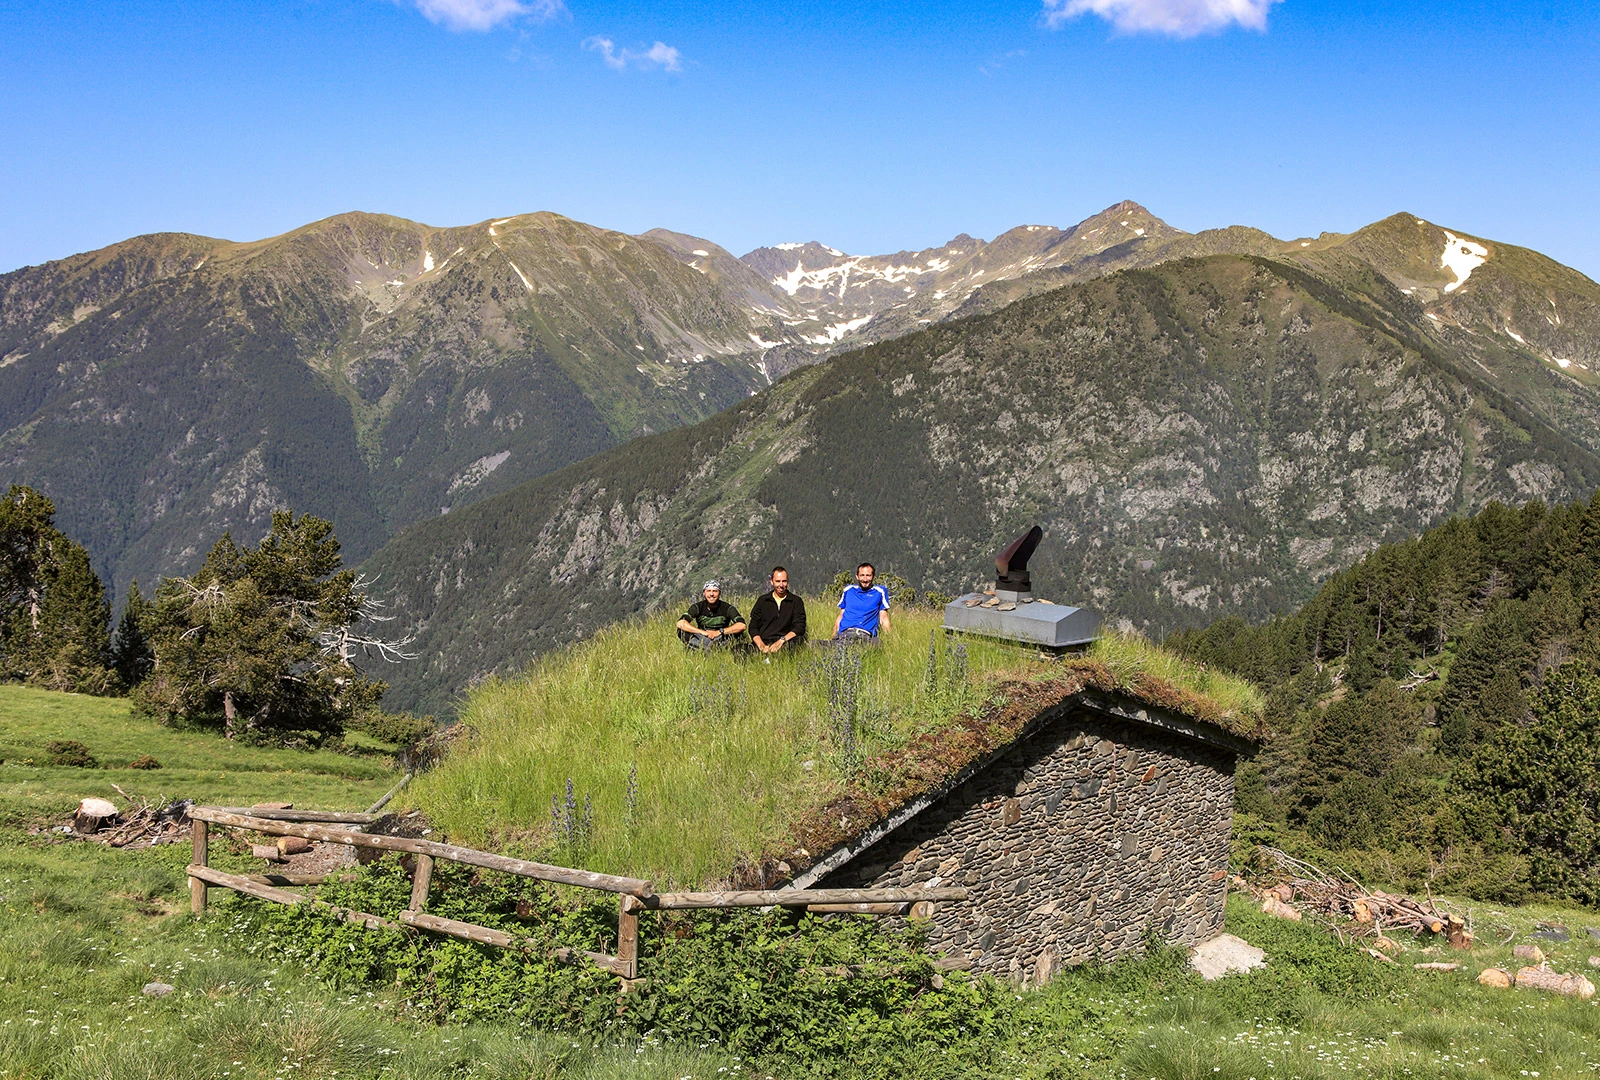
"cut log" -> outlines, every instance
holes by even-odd
[[[1275,891],[1269,891],[1264,899],[1261,910],[1266,914],[1282,919],[1293,921],[1302,921],[1302,915],[1299,910],[1284,902]]]
[[[1513,984],[1512,976],[1507,972],[1498,968],[1489,968],[1481,971],[1476,981],[1481,985],[1499,988],[1510,988]]]
[[[310,841],[300,837],[284,836],[277,839],[276,846],[279,854],[286,857],[310,851],[312,846]]]
[[[1512,955],[1516,959],[1524,961],[1529,964],[1536,965],[1543,963],[1547,957],[1539,946],[1525,943],[1514,946]]]
[[[251,853],[253,857],[273,862],[280,862],[287,861],[276,844],[257,844],[251,846]]]
[[[95,832],[118,816],[118,811],[115,805],[107,799],[92,797],[82,799],[74,816],[73,825],[75,831],[86,834]]]
[[[1413,964],[1414,970],[1438,971],[1445,972],[1455,971],[1460,969],[1462,965],[1457,963],[1433,962],[1427,963],[1419,963]]]
[[[1515,980],[1516,987],[1537,989],[1587,1000],[1595,995],[1594,983],[1580,975],[1555,972],[1545,965],[1524,967],[1518,970]]]
[[[1352,914],[1353,920],[1360,924],[1370,924],[1374,921],[1370,906],[1365,901],[1357,900],[1352,905],[1353,910]]]
[[[1448,936],[1448,942],[1451,948],[1462,950],[1470,950],[1474,944],[1474,939],[1473,935],[1459,928],[1452,928]]]

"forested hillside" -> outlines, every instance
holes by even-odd
[[[804,592],[865,557],[924,586],[954,593],[992,572],[992,552],[1029,525],[1042,523],[1047,537],[1030,566],[1041,594],[1094,607],[1116,623],[1161,633],[1235,613],[1261,619],[1310,598],[1318,582],[1376,547],[1492,501],[1586,497],[1600,482],[1600,458],[1543,411],[1504,394],[1476,361],[1454,350],[1406,294],[1374,274],[1357,293],[1290,265],[1257,257],[1215,256],[1122,273],[1026,299],[995,313],[934,327],[799,371],[748,402],[699,425],[635,442],[408,532],[367,564],[420,634],[418,664],[387,673],[396,705],[440,711],[464,686],[645,607],[680,602],[709,573],[753,585],[772,562],[785,562]],[[1530,379],[1565,377],[1532,367]]]
[[[1415,881],[1514,901],[1537,893],[1600,903],[1600,502],[1599,498],[1553,509],[1533,501],[1516,510],[1495,502],[1473,517],[1454,518],[1414,539],[1389,544],[1332,578],[1297,613],[1254,626],[1237,617],[1169,638],[1167,644],[1192,658],[1244,675],[1266,690],[1273,738],[1263,756],[1240,772],[1240,810],[1299,841],[1346,853],[1343,861]]]

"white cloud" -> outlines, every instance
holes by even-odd
[[[1233,24],[1260,31],[1265,31],[1269,9],[1282,0],[1044,0],[1046,23],[1058,27],[1067,20],[1091,13],[1107,19],[1117,30],[1128,33],[1151,32],[1183,37],[1221,30]]]
[[[681,71],[681,53],[675,48],[658,41],[646,50],[636,51],[624,48],[618,52],[612,39],[596,36],[583,41],[584,48],[599,52],[604,63],[615,70],[621,71],[630,66],[643,69],[657,68],[674,72]]]
[[[453,30],[485,31],[520,17],[529,16],[541,21],[548,20],[567,12],[563,0],[433,0],[414,0],[415,6],[429,20]]]

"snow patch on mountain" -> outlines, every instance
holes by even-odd
[[[942,273],[951,267],[950,259],[934,256],[925,264],[906,264],[877,267],[868,265],[865,257],[853,257],[842,263],[807,271],[801,261],[788,273],[772,278],[772,284],[782,289],[791,297],[803,288],[826,292],[836,279],[839,284],[838,295],[842,297],[848,288],[850,275],[853,271],[857,276],[894,284],[913,278]]]
[[[1455,281],[1444,286],[1444,292],[1453,292],[1463,285],[1474,270],[1485,263],[1488,257],[1488,250],[1486,246],[1469,240],[1460,239],[1450,232],[1445,230],[1446,244],[1441,259],[1441,267],[1450,270],[1456,277]]]
[[[836,343],[844,338],[848,334],[869,322],[874,316],[868,315],[852,320],[833,324],[826,327],[823,334],[804,338],[811,343],[821,345],[828,345]]]

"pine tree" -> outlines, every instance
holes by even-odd
[[[0,502],[0,669],[6,678],[25,680],[48,688],[97,693],[110,692],[116,684],[109,668],[109,605],[86,551],[54,527],[52,501],[32,489],[16,484]]]
[[[1471,800],[1521,843],[1530,858],[1530,880],[1535,889],[1548,895],[1569,897],[1590,905],[1600,902],[1600,679],[1585,662],[1572,662],[1550,672],[1531,702],[1532,721],[1526,725],[1504,723],[1480,746],[1458,781]]]
[[[50,539],[56,534],[53,525],[54,506],[49,499],[28,487],[13,484],[4,500],[0,500],[0,663],[6,678],[24,678],[27,668],[26,655],[31,645],[43,596],[42,572]]]
[[[123,687],[131,690],[143,682],[153,668],[154,658],[146,628],[153,606],[144,598],[136,579],[131,585],[115,635],[111,651],[111,662]]]
[[[28,655],[29,682],[49,689],[102,694],[112,689],[114,676],[109,666],[110,643],[109,636],[110,607],[102,584],[92,568],[86,550],[59,534],[51,543],[51,558],[44,569],[42,597]]]
[[[405,659],[404,642],[381,641],[360,625],[382,620],[353,572],[344,570],[330,522],[277,511],[271,533],[254,550],[239,547],[227,534],[214,546],[201,570],[191,578],[166,579],[158,591],[147,622],[155,666],[134,696],[139,709],[164,720],[220,725],[226,736],[315,745],[339,732],[359,713],[374,706],[386,687],[365,677],[354,667],[357,652],[375,652],[389,659]]]

